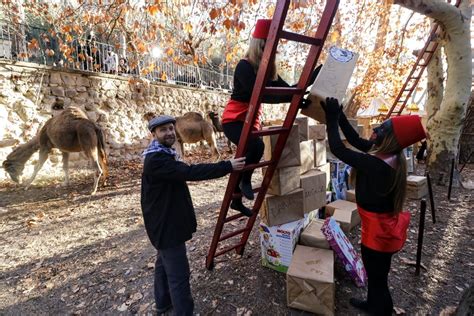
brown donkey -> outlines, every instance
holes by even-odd
[[[35,137],[25,144],[19,146],[11,153],[7,157],[3,164],[4,169],[8,172],[13,181],[20,183],[20,177],[26,163],[31,156],[39,149],[39,160],[35,166],[33,174],[30,179],[25,182],[26,188],[28,188],[47,159],[51,149],[57,148],[62,152],[63,164],[63,169],[65,173],[65,185],[69,185],[69,178],[68,161],[70,152],[79,152],[83,151],[88,158],[93,161],[93,166],[95,170],[93,188],[91,194],[96,193],[100,177],[103,173],[105,179],[108,174],[104,136],[101,128],[87,118],[86,114],[80,109],[76,107],[68,107],[59,114],[48,120]]]

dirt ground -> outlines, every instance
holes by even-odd
[[[72,171],[71,188],[61,187],[62,179],[58,177],[38,183],[27,191],[10,183],[0,183],[0,315],[53,314],[155,314],[153,295],[153,271],[156,252],[149,242],[145,232],[140,207],[140,183],[141,161],[112,163],[109,184],[92,197],[87,194],[92,184],[92,177],[84,172]],[[447,201],[447,187],[435,188],[437,223],[433,224],[429,208],[427,212],[422,261],[426,268],[418,277],[414,275],[415,269],[409,262],[415,260],[419,215],[419,201],[407,201],[407,207],[413,214],[407,245],[393,260],[390,284],[397,313],[438,315],[445,307],[456,305],[465,289],[473,284],[473,191],[455,187],[451,202]],[[286,307],[285,275],[261,266],[258,231],[254,228],[243,257],[231,254],[217,258],[214,271],[205,270],[205,259],[209,246],[227,181],[227,177],[221,179],[203,182],[189,183],[198,218],[198,231],[187,245],[192,272],[192,289],[195,302],[195,312],[204,315],[299,315],[308,314]],[[358,313],[348,305],[348,297],[364,295],[364,289],[358,289],[351,281],[340,264],[336,261],[336,315],[354,315]],[[474,166],[469,166],[462,172],[465,178],[474,179]],[[355,230],[350,237],[354,245],[358,243],[360,231]],[[201,161],[208,157],[188,157],[192,161]]]

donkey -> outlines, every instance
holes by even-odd
[[[62,153],[63,168],[65,175],[64,185],[69,185],[69,174],[68,161],[70,152],[79,152],[83,151],[88,158],[93,161],[93,166],[95,170],[93,187],[91,192],[91,196],[96,193],[100,177],[104,174],[104,180],[108,174],[107,160],[105,150],[105,141],[102,129],[97,125],[88,119],[86,115],[80,108],[74,107],[68,107],[57,115],[49,119],[34,138],[28,142],[15,148],[7,157],[3,163],[3,167],[8,173],[13,181],[20,183],[20,178],[27,160],[39,149],[39,159],[35,166],[34,171],[30,179],[23,183],[27,190],[39,171],[47,159],[49,154],[53,148],[58,148]]]
[[[213,125],[216,132],[219,132],[220,136],[219,138],[225,137],[223,127],[220,121],[217,113],[213,111],[209,111],[211,112],[208,112],[208,116],[210,119]],[[227,143],[229,150],[230,153],[232,153],[232,144],[230,140],[228,139],[227,138]]]
[[[189,112],[181,116],[175,117],[176,121],[175,129],[181,152],[184,156],[184,143],[194,143],[205,140],[211,148],[212,155],[216,161],[220,158],[220,154],[217,148],[217,144],[214,129],[212,124],[205,120],[201,114],[197,112]],[[148,121],[156,115],[150,111],[143,116]]]

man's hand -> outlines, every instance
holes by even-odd
[[[329,120],[338,120],[340,115],[342,111],[342,105],[339,105],[338,99],[334,98],[327,97],[325,102],[321,101],[321,105],[324,110],[326,114],[326,119]]]
[[[239,157],[241,158],[236,158],[228,160],[231,162],[233,170],[242,170],[244,168],[245,164],[245,157]]]

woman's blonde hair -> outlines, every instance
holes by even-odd
[[[395,169],[395,177],[392,179],[392,183],[389,189],[383,194],[387,196],[393,192],[393,206],[394,210],[393,213],[398,213],[402,211],[406,196],[407,165],[405,156],[392,130],[384,138],[379,146],[375,146],[369,153],[374,155],[379,154],[391,154],[397,156],[397,166]],[[356,176],[356,169],[352,168],[350,176],[351,183],[354,184]]]
[[[245,57],[250,63],[253,67],[256,74],[257,73],[263,54],[264,48],[266,43],[265,39],[251,38],[248,49],[245,55]],[[270,64],[270,79],[274,81],[278,79],[276,62],[274,57]]]

